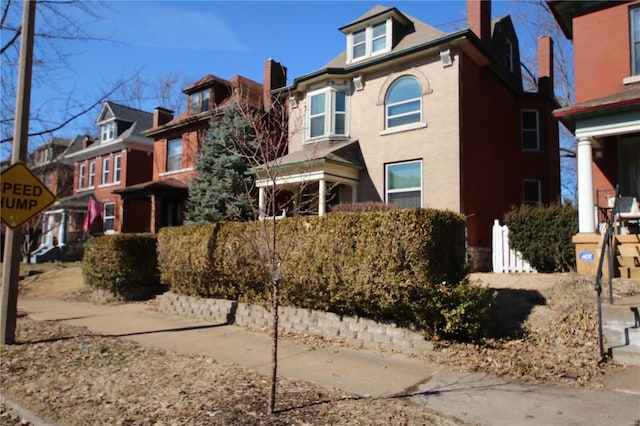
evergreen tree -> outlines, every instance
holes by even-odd
[[[186,224],[209,223],[233,220],[240,221],[249,219],[253,217],[252,197],[246,195],[251,192],[252,178],[244,174],[248,168],[248,161],[233,150],[234,142],[240,137],[249,145],[257,144],[256,138],[250,124],[238,111],[236,106],[225,109],[224,114],[217,114],[211,119],[210,128],[205,137],[195,165],[198,174],[191,181],[187,203]]]

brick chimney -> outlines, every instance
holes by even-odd
[[[541,36],[538,40],[538,93],[547,95],[553,98],[554,94],[554,72],[553,49],[553,39],[549,36]]]
[[[161,126],[167,123],[173,119],[173,111],[162,107],[156,107],[153,114],[153,119],[152,121],[153,127]]]
[[[264,105],[265,109],[269,109],[272,105],[272,96],[271,94],[272,90],[286,86],[287,74],[287,68],[270,58],[266,60],[264,67],[263,91]]]
[[[491,34],[491,0],[467,0],[467,16],[468,26],[480,39],[486,48],[490,48]]]

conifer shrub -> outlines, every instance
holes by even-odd
[[[509,230],[509,242],[511,247],[521,252],[524,258],[540,272],[552,273],[575,270],[575,250],[572,241],[572,236],[578,232],[578,215],[577,208],[571,204],[555,204],[546,206],[523,205],[508,212],[503,219]]]
[[[158,289],[159,281],[158,265],[156,251],[156,235],[148,233],[129,233],[121,234],[106,235],[90,239],[85,244],[84,249],[82,273],[85,282],[89,287],[107,290],[126,299],[135,299],[147,297]]]

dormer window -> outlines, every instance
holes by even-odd
[[[346,137],[348,132],[347,111],[347,104],[348,94],[345,87],[334,86],[310,92],[307,96],[306,140],[314,140],[332,137]]]
[[[506,39],[506,63],[507,69],[509,73],[514,73],[514,48],[513,43],[510,39]]]
[[[371,25],[347,35],[347,50],[349,57],[349,62],[365,59],[375,55],[389,51],[391,48],[391,41],[392,19],[387,19],[386,21]]]
[[[191,98],[190,109],[191,114],[195,114],[201,112],[208,111],[210,108],[210,99],[211,89],[205,89],[201,91],[191,94]]]
[[[116,121],[112,121],[101,125],[101,136],[100,138],[101,142],[109,141],[114,139],[116,135]]]

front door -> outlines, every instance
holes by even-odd
[[[640,197],[640,135],[637,134],[629,137],[621,138],[619,144],[620,148],[619,155],[620,162],[619,173],[620,191],[621,195],[626,196]]]

